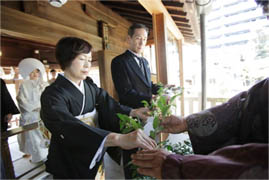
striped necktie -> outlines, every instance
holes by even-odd
[[[139,66],[144,76],[145,76],[145,70],[143,64],[143,57],[137,57],[137,58],[139,61]]]

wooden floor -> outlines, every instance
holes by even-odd
[[[52,179],[51,175],[49,173],[45,172],[45,167],[44,163],[32,163],[30,162],[30,158],[23,158],[23,153],[19,151],[19,147],[17,141],[17,136],[13,136],[8,139],[11,156],[13,163],[15,174],[16,179],[36,179],[34,180],[43,179]]]

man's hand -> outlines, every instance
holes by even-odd
[[[167,117],[163,120],[161,124],[164,128],[162,132],[169,133],[180,133],[186,131],[187,131],[187,123],[185,118],[175,116],[171,115],[172,116]]]
[[[133,164],[138,166],[138,169],[137,169],[139,173],[147,176],[151,176],[157,178],[157,179],[161,179],[162,177],[161,171],[162,172],[161,168],[164,161],[170,153],[166,151],[161,149],[156,149],[158,150],[145,150],[139,151],[135,154],[132,154],[131,158],[133,159],[132,162]]]
[[[169,89],[173,87],[175,87],[175,85],[170,85],[172,84],[168,85],[170,84],[166,84],[164,87]]]
[[[147,108],[139,108],[137,109],[132,109],[130,113],[130,116],[134,117],[138,117],[139,118],[144,122],[146,122],[146,121],[149,116],[149,109]]]

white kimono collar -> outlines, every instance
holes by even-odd
[[[73,84],[84,96],[85,93],[84,84],[83,81],[84,83],[83,79],[80,83],[80,85],[79,85],[66,77],[65,75],[64,77],[64,73],[58,73],[61,75]]]

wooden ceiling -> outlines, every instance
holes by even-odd
[[[109,1],[111,0],[106,1],[100,0],[100,2],[131,22],[134,23],[141,23],[152,29],[152,17],[140,3],[136,0]],[[190,20],[187,17],[187,12],[185,12],[183,8],[184,4],[184,3],[179,2],[179,0],[162,0],[163,5],[164,5],[174,21],[178,28],[181,32],[186,40],[195,41],[196,41],[192,28],[190,24]]]
[[[37,42],[27,40],[23,39],[6,36],[1,36],[1,55],[0,59],[1,65],[2,67],[17,66],[18,66],[18,64],[22,59],[31,57],[42,61],[43,64],[47,65],[51,68],[59,69],[60,67],[55,57],[55,46]],[[95,52],[94,51],[92,55],[93,57],[92,67],[96,67],[98,66],[97,57],[97,53]]]
[[[20,61],[21,60],[25,58],[32,57],[36,58],[45,62],[44,60],[47,60],[47,63],[51,65],[55,64],[56,65],[57,63],[54,55],[55,53],[55,46],[44,44],[17,38],[1,36],[1,50],[2,54],[1,56],[1,60],[3,59],[5,61],[1,61],[1,67],[2,66],[17,66]]]

